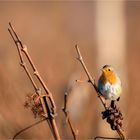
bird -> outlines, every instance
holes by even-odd
[[[104,65],[102,68],[102,72],[100,76],[98,81],[97,88],[99,92],[99,95],[100,93],[102,97],[103,96],[106,100],[117,101],[115,100],[119,101],[122,90],[122,88],[121,81],[113,67],[110,65]]]

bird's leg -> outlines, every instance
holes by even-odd
[[[116,108],[115,101],[116,100],[111,100],[110,106],[109,104],[108,107],[106,103],[106,108],[107,110],[111,110]]]
[[[110,107],[114,109],[116,108],[115,101],[116,100],[111,100],[111,102]]]
[[[120,97],[118,97],[117,100],[118,102],[120,99]]]
[[[116,108],[115,101],[113,99],[110,104],[110,106],[107,106],[105,111],[102,112],[103,117],[102,115],[103,120],[104,119],[107,118],[113,113],[114,113],[114,112]]]

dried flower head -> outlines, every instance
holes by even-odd
[[[102,113],[103,116],[102,117],[103,119],[107,119],[105,120],[109,123],[112,130],[116,130],[121,128],[122,130],[122,121],[123,119],[121,111],[120,112],[119,108],[117,108],[115,104],[114,104],[109,107],[111,108],[109,108],[103,112]]]
[[[26,97],[25,104],[24,102],[24,107],[27,108],[31,109],[32,112],[35,118],[40,117],[42,117],[44,113],[43,110],[42,105],[40,101],[40,97],[36,94],[28,94]]]

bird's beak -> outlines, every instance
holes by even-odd
[[[101,69],[102,73],[105,73],[105,69]]]
[[[103,72],[106,70],[102,69],[100,70]]]

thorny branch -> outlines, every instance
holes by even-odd
[[[60,138],[58,130],[55,119],[56,113],[56,108],[55,103],[53,99],[52,94],[47,87],[44,82],[40,75],[31,58],[29,54],[26,46],[22,44],[22,43],[14,29],[10,22],[8,30],[13,40],[14,41],[17,48],[18,53],[20,58],[21,65],[24,69],[32,84],[34,88],[36,93],[40,99],[40,101],[42,105],[43,110],[45,115],[42,117],[46,116],[49,125],[53,135],[56,140],[60,140]],[[34,71],[34,75],[38,80],[41,84],[43,88],[45,91],[46,95],[42,97],[42,93],[41,88],[38,87],[35,82],[32,75],[31,74],[23,58],[22,52],[24,53],[27,58],[27,59],[33,70]],[[49,105],[48,101],[50,102],[51,106]]]
[[[78,58],[77,58],[81,64],[86,74],[87,74],[88,80],[92,85],[94,88],[98,96],[98,97],[103,105],[105,109],[106,110],[102,113],[103,115],[103,119],[107,118],[107,122],[111,125],[112,130],[116,130],[118,134],[120,137],[120,139],[126,140],[126,137],[122,129],[121,128],[122,124],[121,122],[122,118],[122,114],[116,107],[116,105],[112,104],[111,108],[109,108],[111,109],[107,108],[105,99],[103,98],[99,92],[97,87],[95,81],[90,74],[85,64],[79,49],[78,45],[75,46],[78,56]]]
[[[63,109],[62,109],[66,117],[66,121],[67,121],[71,130],[74,140],[77,140],[77,135],[76,131],[75,131],[70,119],[68,110],[67,109],[67,102],[68,94],[69,93],[65,92],[64,97],[64,105]]]

